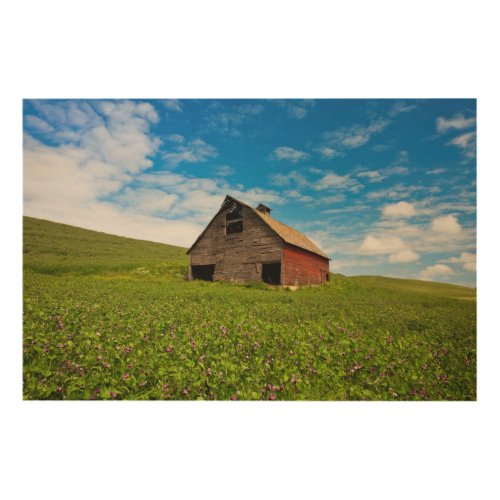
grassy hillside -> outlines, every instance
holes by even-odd
[[[132,270],[146,266],[160,266],[166,263],[176,263],[177,267],[181,266],[187,274],[188,257],[186,253],[186,248],[139,240],[121,237],[29,217],[23,217],[23,238],[24,268],[38,273],[58,275],[67,273],[80,274],[113,273]]]
[[[186,281],[187,263],[185,249],[107,235],[26,217],[24,231],[24,398],[29,399],[160,399],[411,400],[430,399],[467,400],[476,399],[476,311],[470,289],[443,284],[376,277],[347,278],[336,274],[330,284],[291,292],[262,285],[240,285]]]
[[[471,300],[475,300],[476,296],[476,290],[472,288],[450,284],[426,281],[406,279],[400,279],[377,276],[356,276],[348,278],[352,281],[362,285],[366,288],[385,289],[393,291],[421,293],[427,294],[438,297],[451,297]]]

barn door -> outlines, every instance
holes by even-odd
[[[277,285],[280,284],[281,272],[281,262],[275,263],[266,263],[262,264],[262,279],[265,283]]]
[[[212,265],[195,265],[191,266],[192,279],[196,280],[213,281],[213,277],[215,268],[215,265],[211,264]]]

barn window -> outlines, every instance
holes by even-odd
[[[242,232],[243,230],[243,222],[244,221],[241,220],[237,221],[233,221],[226,224],[226,234],[230,234]]]
[[[238,233],[243,231],[243,219],[242,206],[234,202],[228,205],[226,213],[226,234]]]

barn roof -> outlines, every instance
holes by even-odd
[[[242,205],[250,209],[270,227],[276,234],[282,238],[285,242],[321,256],[327,259],[332,260],[308,238],[300,232],[281,222],[271,217],[269,213],[265,213],[252,207],[246,203],[227,195],[219,211],[215,214],[214,219],[227,205],[227,203],[232,201]],[[206,228],[193,244],[187,253],[189,253],[196,244],[206,230]]]
[[[275,219],[268,214],[254,209],[252,209],[266,224],[282,238],[285,242],[309,251],[328,259],[330,258],[308,238],[298,231]]]

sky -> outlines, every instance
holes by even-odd
[[[332,258],[331,271],[349,275],[379,275],[447,282],[475,286],[476,280],[476,101],[472,99],[297,99],[291,100],[225,99],[136,99],[128,100],[25,100],[23,105],[24,215],[129,237],[189,247],[217,211],[227,193],[254,206],[263,203],[272,209],[272,216],[306,234]]]

